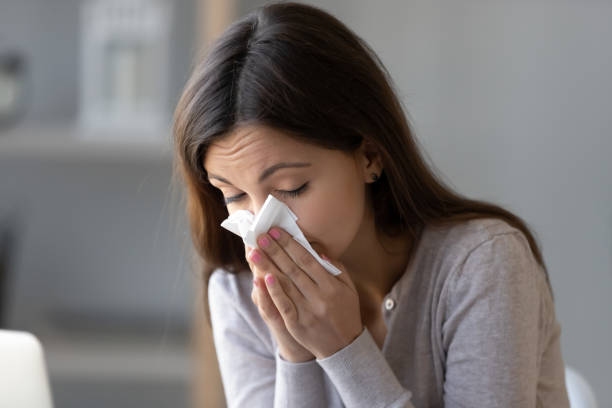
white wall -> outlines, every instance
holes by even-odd
[[[583,374],[594,387],[601,407],[612,406],[610,380],[612,327],[612,159],[612,2],[590,0],[572,1],[513,1],[499,2],[471,1],[390,0],[383,2],[364,0],[321,0],[308,2],[332,12],[372,45],[394,77],[401,96],[416,125],[417,134],[436,166],[459,191],[473,197],[494,201],[515,212],[529,223],[542,245],[556,297],[557,314],[562,326],[562,345],[565,361]],[[262,2],[246,2],[251,7]]]

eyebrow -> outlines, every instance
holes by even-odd
[[[260,183],[270,176],[275,172],[280,169],[287,168],[296,168],[307,167],[311,166],[311,163],[300,162],[290,163],[280,162],[270,167],[263,171],[258,180],[258,183]],[[221,181],[227,184],[232,185],[229,181],[224,178],[220,176],[209,173],[208,177],[209,179],[213,178]]]

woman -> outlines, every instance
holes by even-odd
[[[370,48],[338,20],[316,7],[283,2],[260,8],[230,26],[192,74],[176,110],[174,130],[178,173],[186,183],[191,233],[198,253],[206,261],[205,278],[213,333],[226,399],[230,407],[568,407],[559,331],[545,265],[534,238],[521,218],[493,204],[464,198],[443,184],[425,163],[386,70]],[[257,248],[247,248],[239,237],[220,227],[221,220],[243,208],[257,214],[269,193],[281,200],[299,217],[297,222],[314,249],[343,271],[337,277],[326,272],[305,249],[277,226],[259,237]]]

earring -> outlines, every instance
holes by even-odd
[[[373,182],[376,182],[377,181],[379,177],[376,173],[372,173],[371,176]]]

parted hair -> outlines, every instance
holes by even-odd
[[[201,260],[205,294],[209,276],[219,267],[233,274],[248,268],[241,238],[219,226],[228,213],[221,192],[209,184],[203,164],[208,145],[240,126],[255,124],[276,128],[299,141],[351,153],[365,141],[376,148],[382,160],[383,173],[367,190],[371,197],[377,230],[391,236],[408,232],[417,243],[426,225],[451,223],[486,217],[500,218],[524,233],[536,260],[547,271],[535,237],[521,218],[498,205],[465,197],[454,191],[429,165],[420,149],[406,112],[396,94],[390,75],[372,49],[343,23],[325,11],[305,4],[280,2],[258,8],[231,24],[211,46],[203,59],[196,63],[175,110],[173,127],[175,176],[185,187],[185,203],[193,245]]]

